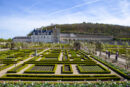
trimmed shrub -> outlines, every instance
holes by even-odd
[[[77,67],[79,71],[79,73],[86,74],[90,73],[91,74],[106,74],[110,73],[110,71],[104,67],[100,65],[89,65],[81,64],[77,66]]]
[[[2,77],[1,79],[0,77],[0,80],[24,80],[29,81],[27,80],[31,81],[29,80],[38,81],[42,80],[47,81],[55,81],[59,80],[66,81],[82,81],[86,80],[88,81],[91,80],[89,81],[101,80],[105,81],[104,80],[106,81],[115,80],[120,80],[120,78],[118,76],[114,75],[46,75],[32,74],[7,74],[7,75]]]
[[[48,65],[43,64],[45,65],[41,64],[43,65],[39,64],[35,65],[33,64],[30,68],[25,71],[24,73],[44,73],[51,74],[55,73],[55,71],[57,67],[56,63],[55,65],[50,65],[52,64]]]
[[[62,68],[62,73],[65,74],[72,74],[73,72],[71,64],[64,64]]]
[[[105,62],[94,56],[90,56],[93,58],[105,65],[110,68],[114,71],[119,74],[123,77],[129,80],[130,80],[130,76],[129,76],[121,71],[117,69]]]
[[[27,64],[24,65],[22,64],[18,66],[13,68],[6,72],[9,73],[16,73],[20,71],[29,65]]]

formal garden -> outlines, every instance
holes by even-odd
[[[12,86],[17,85],[22,86],[22,85],[33,87],[46,87],[50,86],[50,87],[54,86],[59,87],[59,86],[72,87],[87,87],[85,86],[92,87],[94,86],[98,87],[102,86],[111,87],[120,87],[118,86],[123,87],[127,86],[129,87],[130,73],[128,70],[122,69],[111,63],[103,59],[102,56],[96,56],[93,50],[94,49],[87,51],[83,49],[76,49],[71,46],[67,45],[56,45],[56,43],[54,47],[54,45],[48,45],[48,47],[42,48],[42,49],[37,46],[35,49],[29,48],[31,49],[22,49],[2,51],[0,53],[0,81],[0,86]],[[103,51],[105,48],[101,50]]]

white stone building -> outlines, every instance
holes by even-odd
[[[76,41],[106,41],[113,40],[113,36],[97,35],[91,35],[81,34],[65,33],[60,33],[60,29],[57,29],[56,27],[50,30],[45,29],[39,30],[41,29],[35,29],[33,30],[31,35],[30,36],[22,37],[17,37],[13,38],[13,41],[16,42],[44,42],[49,43],[47,42],[51,43],[54,42],[58,43],[56,42],[60,42],[63,43],[61,42]]]
[[[60,35],[60,40],[61,42],[72,41],[106,41],[113,40],[113,36],[97,35],[87,35],[81,34],[77,34],[69,33],[71,34],[67,33],[63,33],[61,34]]]
[[[13,42],[30,42],[31,38],[29,37],[23,36],[19,36],[21,37],[15,37],[13,38]]]
[[[59,42],[60,40],[60,29],[58,29],[55,27],[54,29],[50,30],[45,29],[39,30],[40,29],[35,29],[32,31],[32,35],[24,37],[14,37],[13,40],[15,42],[47,42],[45,43],[52,42]]]

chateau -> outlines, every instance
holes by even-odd
[[[54,42],[56,43],[60,42],[62,43],[66,42],[64,43],[71,41],[108,41],[113,40],[113,36],[97,35],[86,35],[82,34],[66,33],[60,33],[60,29],[59,29],[55,27],[56,28],[50,29],[52,30],[42,29],[34,29],[31,34],[30,36],[19,37],[15,37],[13,38],[13,42],[41,42],[50,43]]]
[[[60,29],[58,29],[55,27],[54,29],[50,30],[44,29],[40,29],[42,30],[35,29],[32,31],[32,35],[28,36],[20,37],[22,36],[18,37],[14,37],[13,39],[13,42],[47,42],[45,43],[51,42],[49,43],[53,42],[57,42],[56,43],[60,41]]]
[[[67,41],[108,41],[113,40],[113,36],[97,35],[93,35],[81,34],[65,33],[61,33],[63,34],[60,34],[60,41],[64,42]]]

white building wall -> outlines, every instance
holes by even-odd
[[[34,42],[53,42],[53,38],[52,35],[32,35],[31,37],[31,41]]]
[[[30,42],[30,40],[28,39],[13,39],[13,42]]]

